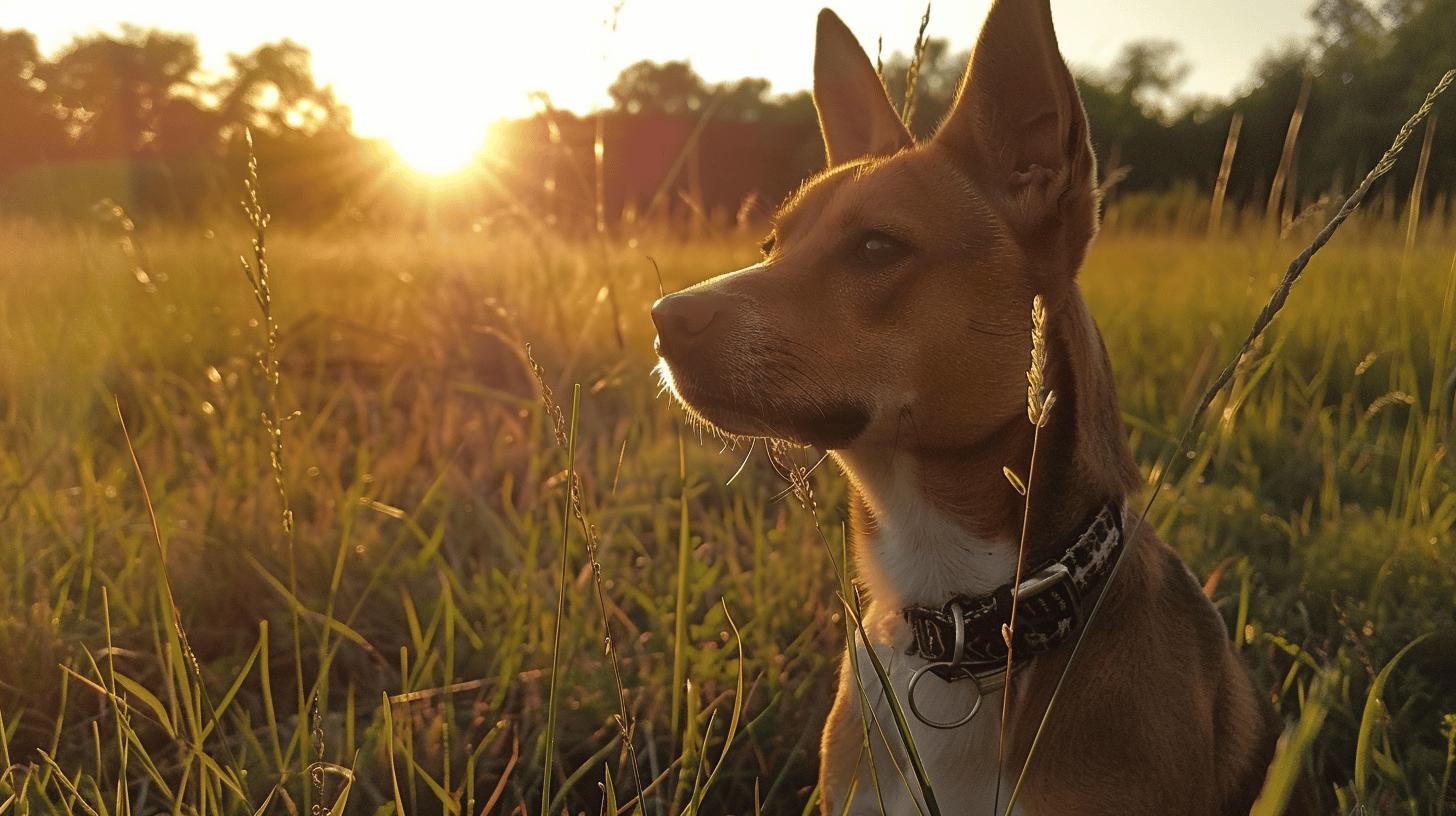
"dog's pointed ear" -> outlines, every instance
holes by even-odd
[[[1085,113],[1071,74],[1060,53],[1053,25],[1049,0],[995,0],[984,25],[954,103],[935,140],[949,149],[974,177],[1016,228],[1038,233],[1049,227],[1060,227],[1077,266],[1096,228],[1096,172]]]
[[[835,13],[825,7],[818,16],[814,70],[814,99],[825,144],[828,164],[833,165],[869,155],[889,155],[914,142],[892,106],[884,86],[854,35]]]

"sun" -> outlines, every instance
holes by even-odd
[[[484,146],[486,135],[479,122],[453,121],[448,117],[401,116],[381,133],[403,163],[415,171],[428,176],[446,176],[460,171],[471,165]]]
[[[479,161],[492,159],[487,141],[494,122],[533,114],[529,91],[537,87],[554,87],[555,77],[548,71],[521,68],[533,65],[535,40],[506,33],[543,29],[535,23],[539,11],[507,12],[511,4],[453,4],[476,9],[468,14],[446,14],[443,7],[416,17],[404,14],[394,25],[392,41],[402,47],[401,59],[383,59],[373,39],[350,38],[335,55],[338,99],[347,101],[354,132],[392,147],[399,168],[428,181],[442,180],[472,169]],[[533,10],[534,4],[515,4]]]

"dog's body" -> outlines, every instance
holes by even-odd
[[[824,813],[913,813],[923,802],[867,649],[875,648],[903,704],[912,675],[928,661],[911,653],[912,633],[902,609],[943,607],[955,598],[987,595],[1016,576],[1024,500],[1003,474],[1003,466],[1025,475],[1036,443],[1025,564],[1056,560],[1099,507],[1120,507],[1142,480],[1126,444],[1105,349],[1074,279],[1096,227],[1095,171],[1081,102],[1055,42],[1047,0],[998,0],[991,12],[952,111],[934,140],[914,144],[855,38],[831,12],[820,14],[814,88],[830,166],[779,209],[763,262],[667,297],[654,306],[665,379],[692,414],[729,434],[782,438],[830,449],[854,485],[855,564],[870,601],[863,618],[870,642],[847,658],[822,742],[821,793]],[[1105,595],[1096,625],[1088,629],[1016,800],[1016,812],[1031,814],[1246,814],[1261,787],[1280,726],[1229,643],[1224,625],[1185,566],[1148,528],[1127,517],[1121,529],[1135,532],[1115,578],[1098,589]],[[913,737],[943,813],[995,813],[1005,806],[1071,650],[1068,642],[1017,666],[1009,688],[985,692],[978,714],[962,727],[941,731],[910,717]],[[1046,302],[1046,385],[1057,398],[1037,440],[1026,412],[1032,295]],[[927,676],[916,693],[921,713],[931,720],[951,720],[975,703],[977,683]],[[1003,694],[1010,695],[1001,780],[997,776]]]

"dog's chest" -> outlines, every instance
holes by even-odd
[[[844,455],[867,506],[869,530],[856,530],[858,572],[870,595],[886,609],[914,605],[936,606],[956,595],[979,595],[1009,580],[1016,570],[1016,550],[1011,542],[980,539],[925,499],[915,467],[908,459],[899,456],[877,461]]]
[[[876,638],[876,650],[910,726],[914,744],[927,773],[942,813],[1002,814],[1015,779],[1015,769],[1002,769],[999,795],[997,788],[997,757],[1002,691],[993,691],[982,696],[978,713],[965,725],[952,729],[938,729],[927,725],[909,711],[908,686],[915,671],[926,664],[923,659],[906,654],[909,634],[888,620],[873,628],[886,635],[889,628],[899,634],[889,644]],[[866,720],[875,747],[873,771],[866,762],[861,768],[853,813],[880,813],[880,799],[875,795],[876,783],[887,815],[927,813],[911,763],[877,674],[861,640],[856,654],[860,685],[872,707]],[[942,722],[958,720],[975,704],[978,694],[974,681],[966,680],[948,683],[932,675],[922,678],[915,691],[918,708],[927,718]]]
[[[857,568],[872,601],[865,624],[909,724],[912,736],[942,813],[1001,814],[1014,784],[1015,769],[1003,769],[998,791],[998,742],[1003,694],[999,690],[983,695],[977,715],[958,729],[938,729],[924,723],[909,710],[908,688],[913,675],[927,661],[907,654],[911,634],[899,614],[906,605],[938,606],[954,595],[986,593],[1013,577],[1016,564],[1015,548],[1010,542],[981,540],[925,500],[916,468],[907,459],[893,456],[878,460],[850,455],[849,459],[870,513],[871,526],[857,542]],[[875,748],[873,768],[862,762],[853,813],[880,814],[880,797],[889,816],[927,812],[891,709],[863,642],[858,642],[855,667],[871,709],[867,721]],[[961,719],[980,695],[973,680],[948,683],[932,675],[922,678],[916,689],[917,708],[929,719],[945,723]]]

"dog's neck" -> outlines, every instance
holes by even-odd
[[[982,595],[1014,578],[1026,501],[1002,472],[1005,467],[1026,479],[1036,430],[1023,413],[970,444],[926,448],[906,439],[860,445],[836,454],[860,494],[855,521],[857,565],[870,594],[886,612],[910,605],[939,605],[956,595]],[[1047,381],[1057,400],[1036,442],[1036,464],[1030,480],[1031,510],[1026,522],[1026,565],[1032,566],[1056,557],[1081,532],[1077,529],[1100,503],[1121,498],[1141,479],[1125,442],[1108,361],[1095,325],[1074,288],[1054,314],[1048,333]]]

